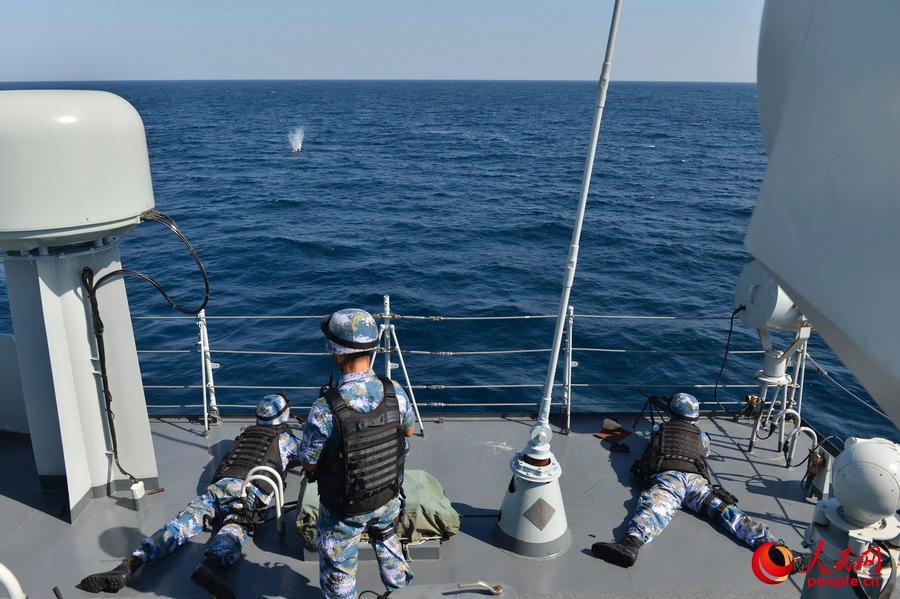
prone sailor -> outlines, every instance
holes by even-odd
[[[225,570],[239,560],[244,545],[257,523],[256,509],[266,508],[272,497],[254,486],[249,487],[248,496],[251,509],[249,514],[241,496],[245,478],[254,467],[267,466],[274,469],[284,482],[286,470],[301,464],[300,442],[289,429],[290,410],[288,400],[283,395],[268,395],[261,400],[256,409],[256,424],[245,429],[236,439],[233,445],[220,462],[205,493],[189,503],[188,507],[146,539],[113,570],[89,575],[81,581],[78,587],[87,592],[117,592],[128,585],[142,567],[172,553],[210,526],[221,526],[206,549],[204,558],[191,575],[191,580],[219,599],[235,599],[225,577]]]
[[[782,542],[775,538],[764,524],[751,518],[736,505],[737,499],[719,487],[711,485],[707,458],[710,442],[708,436],[696,424],[700,416],[699,401],[688,393],[678,393],[670,400],[668,408],[671,418],[654,430],[648,446],[640,459],[632,466],[632,471],[645,485],[624,536],[620,542],[596,542],[591,549],[594,556],[621,567],[630,567],[635,563],[640,548],[654,539],[666,528],[679,508],[684,507],[717,523],[736,539],[753,549],[765,543],[774,543],[780,550],[771,553],[777,558],[791,561],[792,573],[799,571],[805,566],[806,556],[785,549]]]

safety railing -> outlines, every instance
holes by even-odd
[[[537,406],[537,397],[532,401],[416,401],[415,392],[458,390],[463,391],[501,389],[538,389],[544,387],[542,382],[459,384],[413,384],[403,355],[442,358],[465,357],[486,357],[549,354],[550,347],[471,350],[439,350],[401,349],[397,333],[397,324],[406,321],[434,322],[449,321],[504,321],[553,320],[553,315],[471,316],[411,315],[390,312],[390,296],[384,296],[384,311],[375,315],[382,332],[382,342],[377,354],[384,358],[383,365],[375,367],[390,378],[394,369],[402,370],[404,387],[418,412],[418,407],[437,408],[533,408]],[[139,354],[199,354],[200,383],[170,384],[145,384],[147,390],[192,390],[200,392],[200,403],[156,404],[150,406],[151,410],[201,408],[205,427],[216,421],[222,408],[249,410],[250,405],[221,403],[216,396],[217,390],[297,391],[317,391],[319,386],[256,384],[232,385],[215,384],[214,373],[220,366],[213,359],[217,356],[259,356],[283,358],[329,356],[327,351],[276,351],[230,347],[226,348],[211,347],[209,329],[219,321],[320,321],[327,315],[207,315],[204,310],[196,318],[187,316],[136,316],[134,320],[196,320],[198,330],[195,349],[140,349]],[[722,350],[666,350],[651,348],[581,347],[574,344],[575,327],[577,320],[646,321],[729,321],[729,316],[663,316],[579,314],[570,305],[566,323],[562,365],[562,381],[554,386],[562,392],[553,404],[563,414],[566,430],[570,425],[575,391],[581,389],[629,389],[647,391],[669,389],[708,389],[715,386],[708,382],[687,382],[681,381],[649,383],[575,382],[572,371],[578,367],[576,355],[596,353],[617,354],[704,356],[722,356]],[[718,389],[755,389],[759,385],[754,384],[719,384]],[[731,350],[730,354],[763,354],[762,350],[752,349]],[[295,409],[307,406],[294,404]]]

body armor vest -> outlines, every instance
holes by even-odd
[[[260,466],[268,466],[277,471],[284,482],[285,472],[278,440],[281,433],[288,430],[287,423],[279,426],[268,426],[256,425],[248,427],[237,438],[232,446],[219,463],[213,476],[213,484],[224,478],[234,478],[245,479],[252,468]]]
[[[706,452],[701,440],[701,431],[695,424],[679,420],[671,420],[661,424],[658,432],[654,434],[642,457],[636,462],[633,470],[635,474],[647,481],[652,475],[667,471],[677,471],[700,474],[709,480],[708,464],[706,458]]]
[[[361,413],[352,409],[337,389],[331,388],[324,394],[334,417],[334,423],[339,435],[339,441],[334,443],[335,435],[327,442],[316,472],[321,503],[338,516],[355,515],[376,510],[398,496],[402,487],[405,452],[405,438],[399,406],[391,379],[380,377],[385,397],[371,413]]]

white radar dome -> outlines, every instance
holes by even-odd
[[[143,123],[137,111],[121,97],[106,92],[57,90],[30,90],[26,91],[0,91],[0,248],[7,250],[30,250],[37,247],[63,245],[90,241],[123,232],[138,223],[140,214],[154,206],[147,148]]]
[[[835,459],[833,467],[833,477],[834,495],[839,501],[844,517],[855,523],[870,525],[895,514],[900,506],[900,449],[894,442],[881,438],[865,439],[849,438],[846,443],[846,448]]]
[[[753,261],[744,268],[738,281],[735,294],[736,305],[743,305],[747,308],[739,313],[743,322],[749,327],[754,329],[769,328],[795,330],[802,324],[803,317],[799,309],[787,294],[758,261]]]

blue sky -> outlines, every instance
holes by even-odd
[[[0,0],[0,81],[146,79],[343,78],[474,79],[595,79],[599,72],[613,0],[378,0],[262,0],[258,2],[227,0],[130,0]],[[755,80],[756,45],[763,0],[625,0],[613,76],[621,80],[746,81]]]

